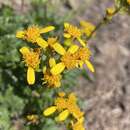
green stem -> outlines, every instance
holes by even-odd
[[[95,32],[104,25],[109,23],[112,19],[108,19],[107,13],[97,25],[93,31],[92,31],[90,35],[87,39],[88,40],[90,40]],[[113,18],[120,10],[122,8],[120,7],[118,8],[117,8],[111,17]]]

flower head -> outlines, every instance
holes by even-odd
[[[61,62],[64,63],[65,67],[68,69],[74,69],[76,66],[77,61],[74,55],[68,52],[64,54],[61,58]]]
[[[77,38],[81,36],[81,32],[80,29],[79,29],[75,26],[71,24],[67,23],[64,23],[64,32],[65,30],[64,36],[67,38],[71,38],[69,37],[76,38]]]
[[[47,42],[43,39],[41,38],[41,34],[44,33],[46,33],[55,29],[54,26],[50,26],[43,28],[41,28],[37,26],[34,25],[29,27],[28,26],[27,30],[22,31],[18,31],[16,34],[16,37],[19,38],[26,40],[29,42],[36,44],[38,44],[40,47],[45,48],[48,46]]]
[[[63,52],[62,56],[61,57],[61,62],[57,64],[51,69],[51,73],[55,75],[58,74],[62,73],[65,68],[69,69],[73,69],[76,68],[77,60],[74,54],[78,49],[79,48],[77,45],[74,45],[70,46],[70,47],[67,51],[63,48],[64,51],[61,50],[58,51],[62,51],[60,52],[61,55],[61,52]]]
[[[93,66],[90,61],[91,53],[90,49],[86,47],[81,47],[83,48],[79,48],[77,52],[76,51],[75,55],[77,58],[78,62],[77,66],[78,65],[82,68],[84,63],[85,63],[90,71],[93,72],[95,71]]]
[[[60,74],[56,75],[52,75],[51,73],[47,73],[47,71],[44,75],[43,81],[44,80],[46,84],[47,82],[48,87],[60,87],[61,85],[61,75]]]
[[[81,111],[76,102],[77,102],[76,97],[72,92],[68,97],[57,97],[55,100],[55,108],[58,109],[56,110],[61,112],[56,118],[57,121],[63,121],[71,114],[74,118],[78,120],[79,119],[83,116],[84,113],[82,112]],[[45,112],[50,108],[50,107],[46,109]],[[45,116],[48,114],[44,114]]]
[[[20,50],[21,54],[22,52],[23,58],[25,63],[28,68],[27,73],[27,80],[29,84],[34,84],[35,82],[35,71],[34,73],[35,70],[38,66],[40,62],[40,58],[39,51],[35,50],[37,51],[30,50],[26,47],[22,47]]]
[[[52,73],[51,74],[49,69],[44,69],[43,73],[44,75],[43,80],[44,80],[43,84],[47,84],[48,87],[60,87],[61,85],[61,80],[62,76],[60,74],[54,75]],[[51,69],[56,63],[54,58],[50,58],[49,61],[49,65]]]
[[[83,61],[88,60],[90,59],[91,53],[90,49],[86,47],[84,48],[79,48],[77,52],[75,54],[77,58],[78,59]]]
[[[27,30],[25,30],[25,33],[24,38],[28,41],[34,43],[36,43],[38,37],[39,39],[40,35],[40,28],[39,28],[36,26],[30,26],[30,28],[29,26]]]
[[[35,69],[36,67],[37,69],[38,64],[39,66],[40,60],[39,53],[38,52],[30,51],[26,53],[22,53],[22,47],[20,50],[23,55],[24,62],[25,62],[28,67],[31,67]]]

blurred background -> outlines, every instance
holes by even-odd
[[[38,127],[34,125],[30,126],[29,125],[25,125],[25,121],[22,117],[28,113],[30,113],[31,106],[35,108],[36,110],[41,109],[42,111],[44,105],[46,107],[48,103],[45,104],[43,99],[36,101],[37,97],[36,87],[40,86],[37,82],[37,86],[33,88],[28,88],[26,81],[25,83],[26,75],[24,67],[21,63],[21,59],[18,50],[23,45],[22,41],[16,39],[15,36],[16,31],[31,24],[36,24],[44,26],[50,24],[55,25],[57,29],[61,30],[64,21],[69,21],[76,24],[81,20],[86,20],[96,25],[98,24],[105,14],[105,9],[114,5],[114,0],[44,0],[0,0],[0,130],[44,130],[58,130],[58,127],[54,127],[55,123],[51,120],[44,120],[40,122],[44,122]],[[82,108],[85,112],[86,121],[85,124],[86,130],[130,130],[130,17],[126,14],[117,14],[107,26],[103,26],[97,31],[95,36],[89,41],[89,45],[93,53],[93,63],[96,70],[95,74],[87,74],[85,70],[81,72],[70,72],[68,78],[66,75],[65,77],[67,89],[71,89],[67,86],[73,86],[72,88],[79,97],[82,105]],[[43,96],[51,104],[52,101],[50,101],[52,94],[50,90],[46,90]],[[78,82],[73,81],[78,74]],[[35,112],[35,110],[31,110],[31,112]],[[60,128],[60,130],[64,130],[64,128]],[[46,124],[43,127],[43,123]],[[30,106],[27,104],[31,104]]]

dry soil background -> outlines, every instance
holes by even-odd
[[[80,97],[85,101],[86,121],[87,119],[86,126],[87,130],[130,130],[130,16],[124,15],[117,15],[108,26],[103,27],[97,32],[97,36],[90,41],[89,43],[94,53],[94,62],[96,70],[96,74],[95,74],[93,82],[87,81],[81,78],[80,82],[80,86],[77,92]],[[113,1],[103,0],[93,0],[94,3],[89,7],[88,7],[83,16],[79,17],[79,19],[83,18],[91,21],[94,23],[98,23],[103,15],[102,12],[104,12],[105,8],[111,6]]]

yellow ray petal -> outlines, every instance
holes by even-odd
[[[29,85],[31,85],[35,83],[35,72],[33,68],[32,67],[28,67],[27,74],[27,80]]]
[[[50,58],[49,61],[49,65],[51,68],[56,65],[56,62],[54,58]]]
[[[40,31],[40,33],[46,33],[51,31],[55,29],[55,27],[53,26],[49,26],[42,28]]]
[[[59,114],[57,118],[56,116],[56,121],[60,121],[58,122],[66,120],[69,115],[69,111],[67,110],[65,110]]]
[[[60,43],[56,43],[53,45],[53,49],[58,53],[61,55],[64,55],[66,51],[65,50],[62,45],[58,44]]]
[[[86,45],[84,41],[80,38],[77,38],[77,39],[84,48]]]
[[[93,66],[90,61],[86,60],[85,61],[85,62],[88,68],[91,72],[95,72],[95,70]]]
[[[54,75],[60,74],[65,68],[65,66],[62,62],[57,64],[51,69],[51,73]]]
[[[68,49],[68,53],[69,52],[72,54],[76,52],[79,48],[77,45],[73,45]]]
[[[54,113],[56,110],[57,109],[56,106],[52,106],[43,111],[43,115],[46,116],[48,116]]]
[[[39,46],[45,49],[48,45],[47,41],[46,41],[40,37],[39,38],[38,37],[36,41]]]
[[[18,31],[16,34],[16,38],[24,38],[25,32],[23,31]]]
[[[64,33],[64,37],[67,38],[71,38],[71,35],[67,33]]]
[[[24,46],[25,47],[20,48],[20,50],[19,50],[23,55],[30,52],[28,47]]]

